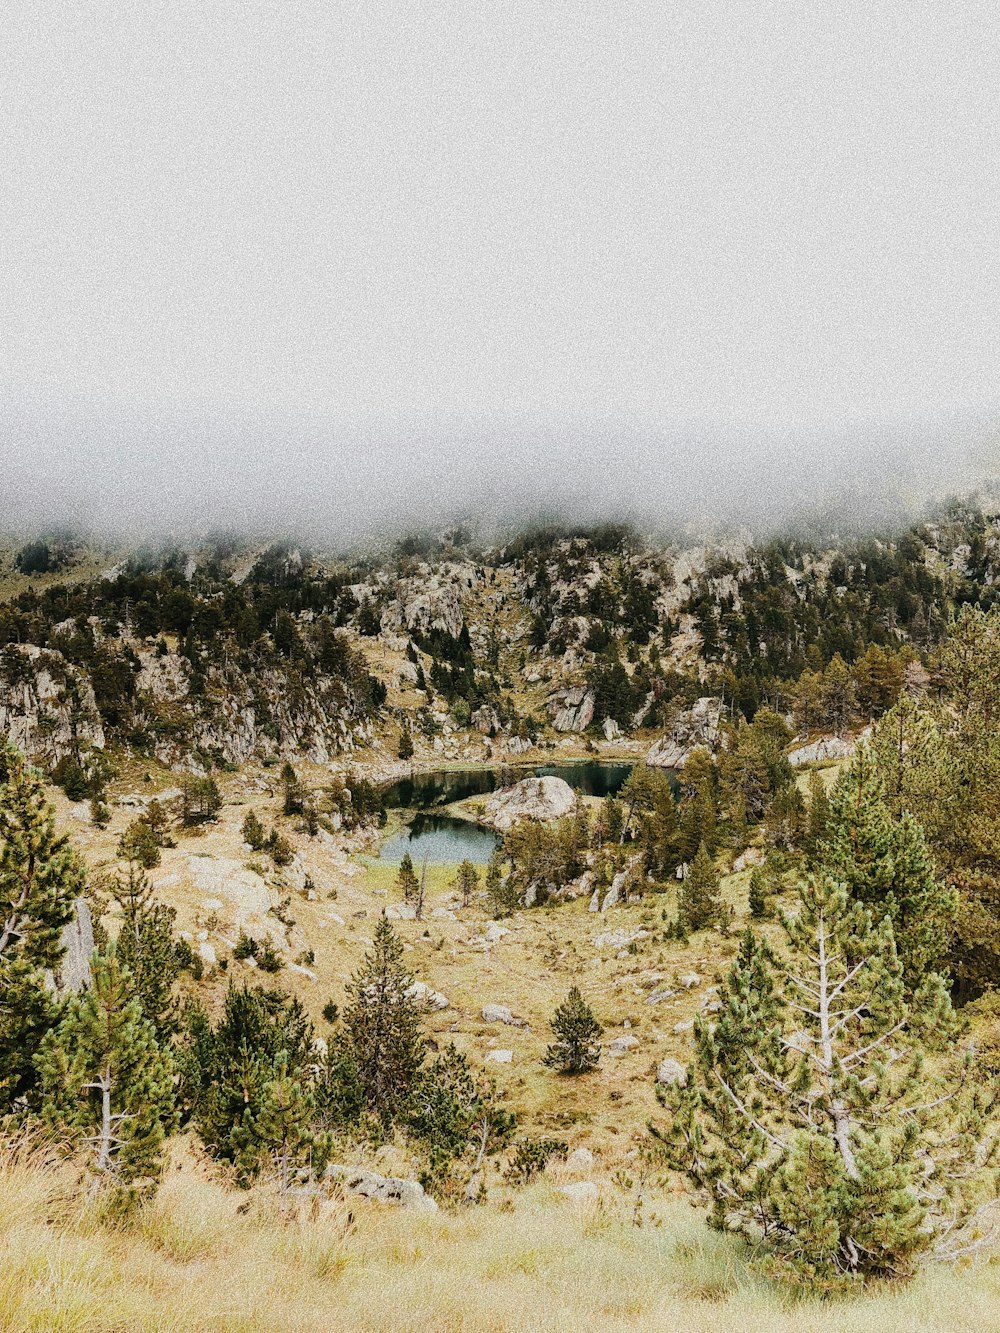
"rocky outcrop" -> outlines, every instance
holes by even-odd
[[[648,766],[679,769],[683,766],[691,752],[698,747],[715,748],[718,743],[722,705],[720,700],[710,697],[701,697],[690,707],[679,714],[668,732],[651,747],[645,759]]]
[[[73,916],[62,929],[59,943],[64,952],[54,973],[47,974],[46,983],[49,989],[60,996],[90,988],[91,980],[90,965],[95,946],[92,916],[87,902],[79,897],[73,904]]]
[[[829,736],[793,750],[788,754],[788,762],[793,767],[798,767],[813,763],[828,762],[850,758],[855,752],[855,742],[835,736]]]
[[[495,710],[490,705],[483,705],[471,714],[471,724],[481,733],[489,736],[496,735],[501,729],[500,719]]]
[[[552,717],[552,724],[555,730],[562,732],[583,733],[593,720],[596,700],[594,694],[583,685],[555,692],[548,700],[547,707]]]
[[[432,629],[442,630],[458,638],[465,624],[460,595],[460,588],[471,586],[475,578],[472,566],[447,565],[432,573],[428,566],[413,577],[401,580],[396,589],[396,597],[383,608],[380,623],[383,632],[426,632]]]
[[[527,778],[510,787],[494,792],[486,802],[483,821],[499,831],[506,832],[516,823],[528,818],[544,821],[563,817],[571,813],[575,804],[575,796],[571,787],[562,779],[551,776]]]
[[[87,752],[105,748],[105,733],[92,688],[85,674],[69,664],[60,652],[31,645],[10,645],[0,653],[0,734],[7,734],[14,745],[36,763],[49,768],[65,757],[85,756]]]
[[[416,981],[407,989],[406,994],[420,1005],[426,1006],[429,1010],[440,1011],[449,1007],[449,1000],[443,993],[435,990],[425,983]]]

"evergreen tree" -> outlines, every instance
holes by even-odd
[[[868,906],[877,920],[886,914],[892,919],[895,939],[908,986],[915,987],[926,972],[942,963],[948,952],[950,926],[957,906],[954,891],[937,879],[921,826],[908,812],[895,819],[886,804],[884,784],[864,745],[834,789],[830,803],[826,838],[819,850],[817,862],[834,880],[843,883],[852,897]]]
[[[691,861],[703,843],[710,854],[714,854],[717,838],[717,806],[714,774],[711,756],[706,749],[699,747],[690,754],[680,774],[681,796],[679,815],[679,850],[683,861]]]
[[[344,1015],[344,1033],[368,1110],[390,1125],[396,1119],[408,1096],[423,1061],[424,1052],[418,1003],[408,992],[413,982],[402,966],[403,948],[388,919],[383,914],[377,926],[372,948],[347,988],[350,1003]]]
[[[997,1131],[993,1096],[971,1082],[969,1060],[948,1050],[956,1026],[942,977],[929,973],[908,1000],[889,917],[876,925],[867,909],[825,876],[799,886],[799,912],[781,917],[787,944],[780,959],[748,929],[721,995],[723,1008],[716,1021],[695,1020],[695,1056],[684,1081],[657,1094],[673,1113],[670,1125],[656,1132],[672,1164],[685,1171],[712,1199],[712,1226],[741,1234],[761,1253],[824,1286],[857,1276],[908,1276],[921,1253],[933,1245],[952,1256],[983,1243],[980,1207],[996,1197]],[[929,1045],[937,1049],[933,1065],[924,1058]]]
[[[479,887],[479,877],[475,865],[467,859],[460,864],[456,882],[456,889],[461,894],[463,908],[469,906],[473,895]]]
[[[161,856],[160,846],[154,830],[146,820],[138,819],[129,824],[119,842],[118,853],[121,858],[138,862],[144,869],[151,869],[160,864]]]
[[[282,812],[284,816],[289,817],[302,813],[305,797],[305,792],[303,786],[290,762],[285,761],[282,766],[280,777],[283,796]]]
[[[409,902],[413,901],[416,896],[419,886],[415,872],[412,859],[409,852],[405,852],[402,858],[397,876],[397,885],[404,901]]]
[[[411,733],[408,727],[404,727],[401,733],[398,748],[398,757],[402,760],[406,761],[411,759],[414,754],[414,747]]]
[[[93,987],[72,997],[58,1024],[45,1038],[36,1060],[41,1079],[42,1113],[47,1122],[64,1130],[88,1147],[88,1164],[97,1185],[140,1190],[154,1185],[160,1169],[162,1145],[175,1124],[174,1067],[169,1051],[158,1044],[154,1027],[142,1012],[130,973],[121,965],[113,944],[104,955],[95,954],[92,965]]]
[[[261,851],[265,849],[267,836],[264,826],[255,812],[252,810],[247,813],[243,821],[241,830],[243,838],[253,851]]]
[[[498,849],[491,857],[485,875],[485,889],[494,919],[501,919],[508,917],[516,910],[519,903],[519,892],[516,880],[512,874],[504,875],[502,868],[502,856]]]
[[[771,915],[773,904],[769,893],[766,877],[760,867],[755,866],[751,872],[749,884],[748,904],[750,919],[757,921],[766,919]]]
[[[222,800],[216,780],[210,776],[200,777],[187,773],[181,780],[181,821],[185,828],[214,820],[222,804]]]
[[[407,1121],[410,1131],[425,1144],[430,1162],[422,1183],[441,1184],[454,1173],[455,1165],[471,1155],[473,1159],[465,1182],[464,1199],[470,1202],[480,1198],[482,1174],[486,1156],[496,1152],[508,1142],[516,1123],[515,1117],[503,1106],[493,1080],[476,1079],[465,1056],[451,1045],[422,1071],[414,1086],[407,1110]]]
[[[331,1140],[328,1134],[316,1128],[317,1098],[310,1080],[302,1074],[289,1074],[287,1057],[283,1052],[278,1058],[273,1078],[265,1082],[257,1099],[245,1109],[242,1119],[233,1128],[232,1139],[238,1176],[246,1180],[273,1172],[280,1194],[286,1194],[297,1172],[320,1173],[328,1158]]]
[[[564,1074],[576,1075],[589,1071],[597,1065],[601,1050],[597,1043],[603,1029],[577,987],[573,985],[566,999],[556,1010],[550,1025],[557,1039],[549,1045],[543,1059],[543,1064]]]
[[[123,917],[117,943],[117,952],[120,965],[130,973],[134,986],[134,993],[146,1018],[152,1022],[161,1041],[176,1031],[176,1012],[172,997],[172,988],[181,968],[173,935],[174,909],[156,901],[149,881],[134,861],[129,861],[123,876],[120,872],[112,884],[112,892],[119,905]]]
[[[824,781],[818,771],[814,770],[810,773],[808,785],[809,789],[808,818],[805,841],[805,850],[811,863],[813,863],[827,835],[830,810],[829,798]]]
[[[678,910],[686,932],[701,930],[719,924],[722,916],[719,875],[706,846],[702,843],[680,888]]]
[[[270,1083],[281,1078],[307,1079],[316,1060],[314,1031],[299,1001],[277,991],[229,987],[222,1016],[214,1030],[203,1012],[196,1006],[188,1010],[185,1040],[179,1055],[182,1097],[207,1148],[216,1156],[235,1165],[240,1183],[247,1183],[260,1164],[247,1149],[241,1128],[262,1114]]]
[[[45,973],[56,968],[62,955],[59,933],[72,916],[73,900],[84,892],[83,872],[65,837],[56,835],[53,810],[46,800],[41,782],[11,745],[0,747],[0,980],[0,1114],[31,1094],[38,1080],[33,1058],[57,1011],[44,982]]]

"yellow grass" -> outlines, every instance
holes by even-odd
[[[495,1187],[487,1205],[464,1211],[416,1214],[366,1204],[334,1205],[329,1216],[283,1218],[272,1196],[229,1191],[188,1157],[178,1155],[155,1202],[127,1229],[102,1226],[80,1198],[71,1168],[9,1152],[0,1161],[0,1329],[7,1333],[181,1333],[188,1330],[316,1330],[441,1331],[568,1330],[580,1333],[651,1329],[751,1333],[969,1330],[996,1330],[1000,1305],[1000,1268],[986,1262],[964,1271],[929,1269],[910,1286],[827,1303],[796,1297],[753,1275],[735,1244],[708,1232],[701,1213],[682,1200],[654,1200],[655,1223],[633,1227],[628,1195],[603,1179],[599,1205],[583,1208],[558,1195],[558,1176],[518,1193]]]

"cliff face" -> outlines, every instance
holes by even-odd
[[[138,670],[128,722],[128,734],[166,763],[185,766],[198,752],[221,762],[242,763],[254,756],[305,757],[321,764],[369,735],[359,695],[340,679],[271,668],[254,675],[233,665],[211,666],[196,687],[190,663],[180,655],[137,646]],[[66,757],[86,761],[89,754],[105,748],[107,736],[87,672],[67,663],[59,651],[14,644],[0,654],[0,730],[36,764],[49,769]]]
[[[0,734],[6,733],[15,745],[37,763],[48,767],[69,756],[83,755],[105,747],[105,732],[92,687],[85,673],[70,665],[58,651],[27,645],[9,645],[0,655]]]

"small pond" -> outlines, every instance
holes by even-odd
[[[418,868],[425,858],[432,865],[455,864],[467,859],[478,865],[486,865],[499,842],[497,836],[487,828],[468,821],[437,814],[418,813],[408,825],[388,839],[381,847],[380,860],[390,864],[399,864],[407,851]]]
[[[382,794],[385,807],[424,810],[492,792],[497,788],[499,769],[486,767],[464,770],[437,770],[416,774],[389,785]],[[579,761],[513,769],[518,779],[530,776],[554,776],[562,778],[572,787],[585,795],[602,797],[618,793],[634,766],[628,762],[609,762]]]

